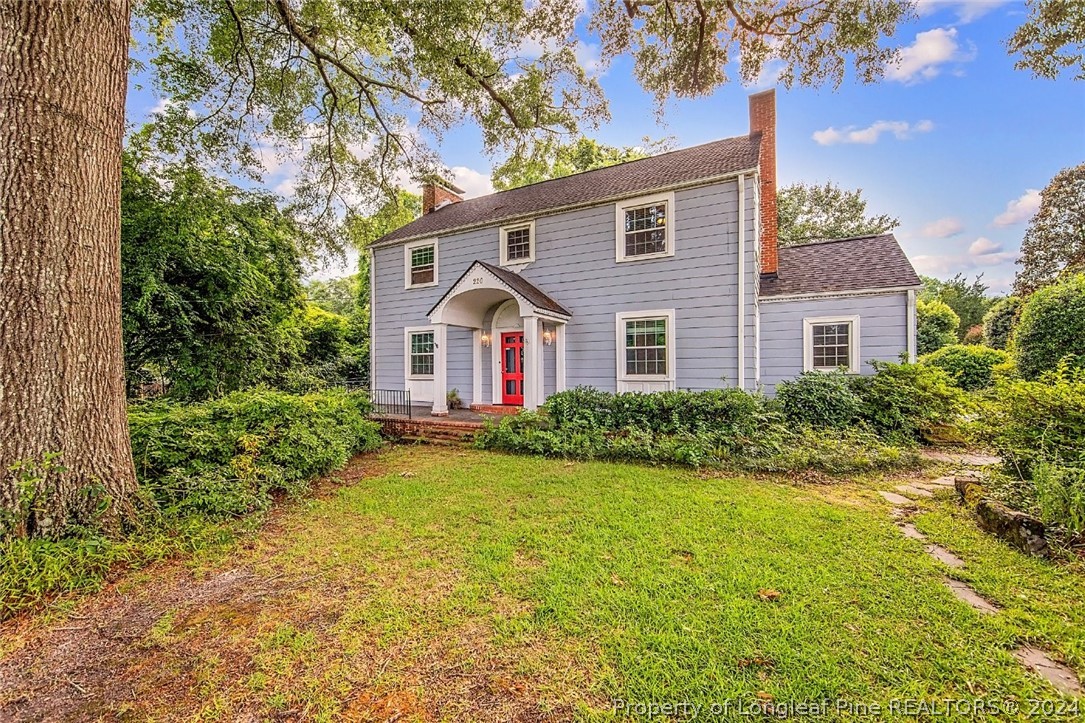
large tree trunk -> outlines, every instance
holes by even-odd
[[[114,525],[130,510],[136,486],[126,415],[120,312],[120,180],[130,12],[129,0],[0,0],[0,504],[9,511],[26,510],[1,521],[7,535],[45,535],[58,533],[66,523],[100,520]],[[13,471],[10,467],[25,460],[36,462],[35,468]],[[41,463],[57,452],[57,467]]]

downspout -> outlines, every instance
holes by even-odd
[[[737,384],[739,389],[745,389],[745,370],[744,359],[745,345],[744,341],[745,329],[745,311],[744,306],[745,292],[745,176],[741,173],[738,177],[738,280],[737,321]]]
[[[369,378],[368,383],[369,389],[375,389],[376,373],[375,363],[376,359],[375,346],[376,330],[375,295],[375,255],[372,248],[368,248],[366,252],[368,256],[368,271],[369,281],[368,285],[369,319]]]
[[[907,317],[906,321],[907,329],[907,349],[908,359],[910,363],[915,363],[917,355],[917,316],[916,291],[912,289],[907,291]]]

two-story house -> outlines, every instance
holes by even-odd
[[[843,369],[869,374],[868,361],[915,355],[915,296],[921,282],[892,235],[832,240],[778,248],[776,226],[775,94],[770,90],[750,96],[750,134],[467,200],[450,184],[430,183],[423,188],[423,216],[378,240],[371,248],[372,385],[376,389],[408,389],[413,402],[432,404],[433,415],[447,414],[446,394],[451,388],[472,405],[511,405],[534,409],[553,393],[579,384],[617,392],[734,387],[773,391],[775,384],[807,370]]]

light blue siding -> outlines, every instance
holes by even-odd
[[[615,205],[608,204],[535,218],[536,261],[522,269],[522,275],[573,313],[566,332],[566,385],[589,385],[613,392],[617,386],[616,312],[675,309],[676,387],[700,390],[735,385],[738,378],[738,181],[733,180],[675,192],[674,226],[675,254],[668,258],[618,263],[615,259]],[[420,289],[404,289],[404,253],[402,245],[374,249],[373,363],[375,388],[399,389],[404,387],[403,327],[428,325],[427,312],[475,260],[499,264],[499,230],[498,226],[439,237],[438,286]],[[756,337],[754,324],[757,288],[756,188],[752,176],[746,178],[744,291],[745,384],[752,389],[756,378]],[[471,401],[471,330],[450,328],[448,339],[448,388],[458,388],[463,399]],[[554,390],[555,346],[544,348],[544,390],[548,394]],[[491,350],[485,349],[482,361],[482,398],[491,400]]]
[[[870,360],[898,361],[902,352],[906,352],[908,344],[907,292],[899,292],[885,295],[768,302],[762,302],[760,309],[762,383],[766,392],[772,394],[778,381],[795,377],[803,371],[803,318],[859,315],[861,373],[869,375],[873,371],[869,364]]]

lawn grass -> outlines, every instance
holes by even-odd
[[[1085,666],[1085,585],[1079,573],[1027,558],[984,536],[941,500],[925,505],[916,525],[968,561],[966,578],[1006,609],[986,618],[954,598],[941,581],[948,571],[895,528],[885,506],[865,483],[829,487],[701,475],[694,471],[607,463],[576,463],[445,448],[399,447],[378,454],[383,472],[299,505],[228,560],[231,570],[247,570],[242,594],[214,605],[166,611],[141,641],[144,659],[123,674],[139,684],[127,710],[138,717],[165,717],[190,705],[201,719],[235,719],[243,712],[321,720],[379,720],[399,715],[405,720],[620,719],[613,702],[699,705],[833,700],[890,705],[894,699],[1056,700],[1055,690],[1017,664],[1009,651],[1024,638],[1041,643],[1082,671]],[[165,701],[161,691],[180,680],[188,688]],[[732,710],[724,719],[746,720]]]

